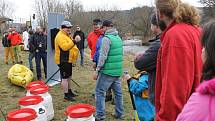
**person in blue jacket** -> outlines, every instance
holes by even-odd
[[[96,67],[99,59],[99,51],[102,43],[102,39],[104,35],[102,35],[104,34],[100,35],[97,41],[96,46],[96,51],[93,58],[93,61],[95,64]]]
[[[104,32],[102,32],[97,41],[96,45],[96,49],[93,59],[94,64],[95,62],[94,68],[96,68],[99,60],[100,51],[99,53],[102,44],[102,40],[104,36]],[[111,89],[108,89],[107,93],[106,91],[106,95],[105,102],[111,101],[112,99],[112,93]],[[103,31],[102,28],[101,30]]]
[[[142,71],[140,71],[133,77],[132,78],[129,74],[125,74],[124,77],[124,79],[128,80],[129,85],[129,89],[132,94],[134,95],[134,99],[135,105],[138,115],[139,120],[142,121],[153,121],[154,119],[155,113],[155,109],[153,105],[150,101],[149,99],[148,88],[149,88],[148,81],[148,74],[146,72]]]

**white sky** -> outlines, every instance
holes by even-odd
[[[130,9],[134,7],[146,5],[150,5],[148,6],[154,5],[154,0],[80,0],[82,3],[84,7],[84,10],[92,10],[97,8],[106,7],[111,8],[116,7],[122,10],[125,10]],[[35,0],[7,0],[5,1],[9,1],[13,4],[14,8],[14,15],[15,22],[23,22],[30,19],[30,14],[31,16],[34,12],[34,8],[33,8]],[[183,0],[181,1],[186,2],[195,6],[201,6],[201,4],[197,2],[200,0]]]

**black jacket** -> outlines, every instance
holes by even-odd
[[[42,33],[34,33],[30,38],[29,43],[30,41],[30,47],[31,49],[30,50],[34,52],[34,51],[38,50],[41,51],[46,52],[47,48],[47,36]]]
[[[143,71],[147,71],[149,76],[149,89],[150,101],[151,101],[153,105],[154,103],[154,96],[155,88],[156,72],[157,56],[159,48],[160,48],[160,40],[159,36],[156,36],[156,38],[152,40],[149,41],[152,42],[148,50],[146,50],[144,54],[137,60],[135,60],[134,64],[137,69]]]
[[[33,38],[32,40],[33,36],[34,35],[30,35],[28,41],[28,47],[30,52],[35,52],[36,49],[33,44]]]
[[[3,37],[2,42],[3,47],[11,47],[11,41],[7,39],[8,36],[7,35]]]
[[[84,48],[85,34],[81,31],[76,31],[73,36],[73,38],[74,40],[77,35],[78,35],[82,38],[80,39],[82,40],[77,43],[76,44],[79,50],[84,49]]]

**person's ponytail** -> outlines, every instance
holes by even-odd
[[[190,5],[186,3],[180,3],[176,8],[176,9],[173,15],[177,23],[186,23],[192,25],[199,25],[200,20],[200,16],[198,11],[195,7]]]

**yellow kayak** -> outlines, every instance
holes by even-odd
[[[24,87],[33,80],[33,74],[31,70],[24,66],[19,64],[16,64],[10,68],[8,74],[8,78],[9,82],[11,82],[13,84]]]

